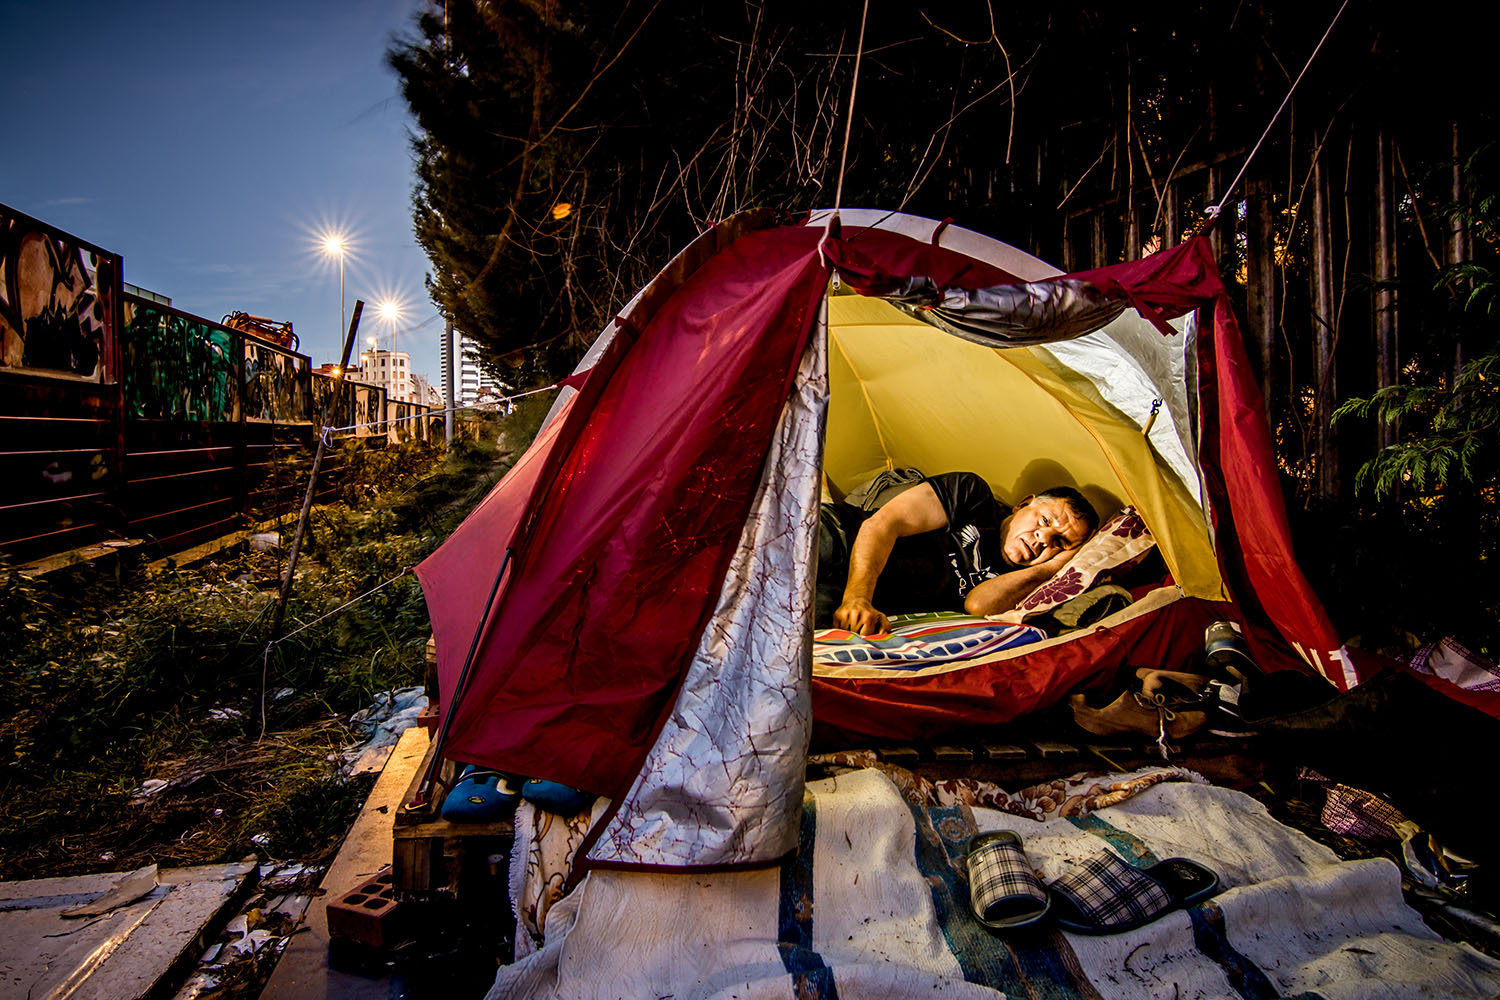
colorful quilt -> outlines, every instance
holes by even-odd
[[[892,619],[891,632],[866,637],[840,629],[819,630],[814,634],[813,665],[859,665],[897,669],[916,669],[933,664],[968,659],[1032,643],[1048,637],[1046,632],[1033,626],[990,621],[984,618],[945,613],[925,616],[898,616]]]

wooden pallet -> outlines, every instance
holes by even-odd
[[[443,792],[457,776],[457,767],[450,761],[443,761],[430,803],[417,805],[423,779],[432,763],[435,745],[429,744],[426,754],[410,783],[395,816],[393,831],[393,886],[400,893],[461,893],[467,874],[481,867],[490,874],[496,866],[507,864],[514,839],[514,828],[509,819],[488,823],[453,823],[442,819],[440,814]]]
[[[417,805],[424,778],[430,768],[436,748],[434,739],[409,785],[394,819],[392,869],[394,889],[399,893],[419,894],[440,892],[458,894],[470,880],[464,876],[481,866],[490,874],[496,865],[506,865],[514,839],[513,825],[508,819],[491,823],[452,823],[441,818],[440,812],[444,795],[457,777],[458,767],[451,761],[443,760],[428,803]],[[429,639],[427,646],[427,693],[433,710],[423,721],[433,735],[439,718],[435,639]]]
[[[1247,740],[1210,737],[1172,744],[1170,758],[1164,761],[1154,742],[1097,739],[1091,743],[1037,740],[1008,743],[884,747],[874,750],[880,761],[904,767],[928,779],[969,778],[991,781],[1011,790],[1089,770],[1124,771],[1166,763],[1197,771],[1216,784],[1243,789],[1263,780],[1267,765],[1252,752]]]

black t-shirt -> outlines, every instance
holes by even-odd
[[[988,484],[975,473],[955,472],[927,478],[944,510],[948,523],[946,528],[898,539],[877,584],[872,604],[886,614],[962,609],[964,596],[979,583],[1011,568],[1002,560],[1000,526],[1010,510],[997,502]]]

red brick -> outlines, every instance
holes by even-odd
[[[328,931],[331,938],[337,938],[379,949],[392,947],[399,942],[401,918],[398,901],[394,897],[390,865],[386,866],[372,878],[365,880],[327,904]]]

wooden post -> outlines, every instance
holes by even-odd
[[[1398,275],[1394,190],[1395,184],[1393,145],[1389,134],[1382,128],[1376,133],[1375,144],[1376,194],[1373,269],[1376,286],[1373,299],[1377,388],[1387,388],[1399,382],[1398,322],[1395,291],[1392,285]],[[1399,425],[1394,421],[1380,421],[1377,427],[1377,447],[1384,448],[1396,442]]]
[[[1270,412],[1273,395],[1273,366],[1276,319],[1276,274],[1273,223],[1274,193],[1270,184],[1260,176],[1249,178],[1246,187],[1247,208],[1246,229],[1246,302],[1247,322],[1258,350],[1255,356],[1262,395]]]
[[[1462,172],[1461,146],[1459,128],[1456,122],[1451,126],[1451,145],[1450,149],[1452,161],[1451,184],[1451,199],[1456,211],[1450,222],[1445,244],[1445,264],[1452,266],[1469,260],[1467,227],[1463,218],[1458,212],[1458,207],[1466,204]],[[1456,383],[1465,361],[1465,347],[1460,338],[1455,342],[1452,369],[1452,382]],[[1456,295],[1467,291],[1468,283],[1457,280],[1454,285]]]
[[[1164,220],[1164,247],[1172,247],[1177,245],[1181,238],[1181,230],[1178,218],[1178,182],[1174,179],[1169,179],[1165,182],[1164,201],[1162,209]]]
[[[1330,419],[1337,388],[1333,351],[1337,330],[1333,267],[1329,156],[1331,147],[1325,142],[1314,168],[1313,243],[1313,298],[1315,329],[1313,368],[1314,405],[1310,441],[1315,459],[1317,497],[1331,501],[1338,496],[1338,461]]]
[[[325,401],[318,434],[317,444],[307,486],[288,557],[285,574],[281,582],[280,594],[269,633],[268,643],[274,644],[279,636],[287,604],[292,590],[295,570],[316,490],[318,476],[326,448],[322,429],[328,425],[333,397],[331,393]],[[362,300],[356,300],[345,341],[337,379],[342,380],[347,370],[363,306]],[[264,704],[262,710],[262,728],[264,731]]]

